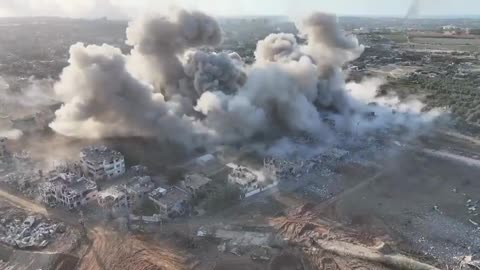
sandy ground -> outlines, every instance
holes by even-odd
[[[471,157],[478,153],[468,142],[450,141],[443,137],[441,146],[442,150],[418,148],[418,152],[411,149],[398,153],[396,158],[382,164],[382,171],[374,177],[366,179],[354,188],[348,190],[330,202],[328,206],[331,217],[344,223],[354,226],[379,226],[398,237],[397,241],[405,248],[422,256],[430,257],[441,262],[453,265],[457,262],[456,257],[480,253],[480,238],[476,224],[480,222],[478,211],[469,211],[467,204],[475,202],[480,194],[480,184],[477,180],[480,175],[480,161]],[[431,140],[428,146],[432,146]]]

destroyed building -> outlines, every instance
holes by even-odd
[[[9,246],[20,248],[44,248],[55,238],[56,234],[64,230],[64,225],[57,224],[53,224],[49,221],[33,216],[28,216],[24,218],[13,218],[15,219],[3,218],[0,221],[0,242]]]
[[[203,174],[208,176],[213,174],[224,168],[224,166],[215,155],[211,154],[206,154],[189,161],[189,162],[183,165],[184,168],[189,171],[195,173]]]
[[[163,217],[171,217],[183,215],[189,208],[189,202],[191,197],[189,193],[182,189],[178,187],[173,187],[166,189],[159,187],[150,193],[149,197],[159,208],[160,215]]]
[[[181,187],[190,193],[195,197],[204,192],[207,190],[212,180],[212,179],[209,178],[203,175],[197,174],[190,174],[185,176],[185,178],[181,183]]]
[[[113,150],[109,149],[104,146],[97,147],[93,146],[82,149],[80,156],[80,162],[82,167],[85,174],[91,177],[95,180],[109,179],[123,174],[125,173],[125,165],[124,156],[120,152]]]
[[[258,177],[250,170],[248,168],[231,163],[226,165],[232,169],[228,176],[228,182],[235,185],[239,187],[241,191],[243,196],[248,197],[248,195],[262,188],[262,184],[258,182]]]
[[[133,201],[130,196],[123,187],[119,186],[113,186],[109,188],[98,193],[97,200],[100,207],[113,211],[113,212],[118,211],[124,211],[129,209],[133,206]]]
[[[152,180],[150,176],[135,176],[129,180],[125,186],[125,189],[128,195],[130,195],[130,200],[133,202],[130,204],[137,204],[137,205],[145,199],[148,198],[148,194],[155,188],[155,185]]]
[[[71,209],[77,208],[86,204],[96,198],[98,192],[96,183],[84,177],[73,174],[61,173],[39,185],[39,189],[40,195],[44,203],[51,205],[59,204]]]
[[[328,150],[311,157],[302,159],[287,159],[270,156],[264,158],[264,162],[263,170],[270,179],[277,180],[282,180],[298,178],[320,168],[321,163],[330,162],[336,162],[344,159],[349,153],[347,150],[336,148],[332,148]]]
[[[314,162],[309,162],[305,160],[290,160],[278,158],[270,157],[266,157],[264,160],[264,170],[268,176],[275,180],[280,180],[293,178],[297,178],[309,172],[312,167],[314,166]]]

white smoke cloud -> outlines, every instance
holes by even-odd
[[[356,127],[356,132],[362,133],[377,128],[385,128],[402,127],[407,128],[411,131],[417,131],[422,128],[427,127],[433,121],[441,116],[445,113],[442,109],[435,109],[425,112],[423,110],[425,106],[420,100],[414,99],[400,100],[396,95],[377,96],[379,87],[385,83],[383,78],[368,78],[359,83],[351,82],[346,85],[347,90],[351,99],[351,104],[359,113],[355,115],[354,120]],[[368,121],[365,121],[361,116],[372,112],[376,116]]]
[[[185,76],[182,64],[179,56],[188,49],[206,46],[214,46],[219,44],[222,39],[222,34],[218,23],[211,17],[199,12],[190,12],[183,10],[179,10],[169,16],[146,16],[132,22],[127,29],[127,44],[134,46],[129,59],[129,67],[131,72],[141,79],[153,84],[156,90],[161,92],[168,98],[179,92],[180,82]],[[186,89],[182,94],[187,95]]]
[[[247,67],[237,53],[208,53],[200,49],[218,45],[222,39],[221,29],[213,18],[202,13],[179,10],[175,14],[168,16],[147,16],[131,23],[127,30],[127,44],[134,46],[130,55],[123,55],[119,49],[108,45],[96,46],[73,45],[70,51],[70,65],[64,69],[59,82],[55,86],[55,92],[64,105],[56,113],[56,119],[50,126],[56,131],[65,135],[79,137],[146,136],[179,143],[190,149],[200,145],[206,146],[217,143],[235,143],[249,142],[254,139],[273,140],[292,135],[306,134],[323,143],[330,143],[337,132],[353,132],[361,127],[362,132],[399,124],[418,127],[436,116],[421,113],[420,105],[412,103],[403,103],[396,99],[377,99],[374,94],[380,82],[376,81],[366,81],[358,85],[350,84],[346,86],[341,66],[361,55],[363,48],[354,37],[348,35],[340,29],[335,16],[322,13],[314,13],[297,26],[306,42],[300,44],[292,34],[273,34],[258,42],[255,54],[256,60],[253,65]],[[374,120],[366,117],[372,110],[377,116]],[[377,106],[368,106],[371,101],[377,101]],[[335,121],[335,125],[326,124],[331,120]]]
[[[119,49],[108,45],[97,46],[93,45],[85,46],[79,43],[72,46],[70,50],[69,66],[64,69],[60,77],[60,81],[55,85],[54,89],[58,97],[64,104],[56,113],[56,119],[49,125],[52,129],[67,136],[97,138],[119,136],[141,136],[156,137],[181,143],[187,145],[194,144],[193,132],[195,131],[194,122],[184,117],[179,117],[171,110],[170,106],[159,93],[153,93],[151,86],[135,79],[126,69],[126,58]]]

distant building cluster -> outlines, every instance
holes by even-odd
[[[160,184],[155,182],[145,166],[138,165],[130,167],[127,171],[124,156],[119,152],[104,146],[90,146],[81,150],[78,163],[64,164],[56,166],[54,170],[42,174],[43,181],[38,187],[38,192],[43,202],[50,206],[60,206],[71,210],[89,206],[115,214],[130,213],[136,209],[141,208],[146,201],[150,201],[155,207],[156,211],[155,216],[166,218],[183,215],[191,209],[191,200],[206,192],[213,180],[200,171],[217,168],[219,164],[214,162],[216,158],[212,155],[202,156],[189,165],[194,173],[184,175],[177,185],[170,185],[164,181]]]
[[[135,220],[154,220],[165,219],[205,211],[203,201],[211,197],[224,198],[229,197],[224,195],[214,196],[224,191],[235,189],[229,196],[239,196],[235,199],[244,199],[276,186],[279,180],[289,178],[294,179],[314,168],[322,156],[309,160],[293,161],[274,158],[265,158],[263,166],[257,168],[222,162],[218,156],[224,156],[224,152],[206,154],[193,159],[178,167],[182,168],[182,174],[173,174],[168,177],[161,175],[152,176],[147,167],[140,165],[127,167],[122,153],[104,146],[89,146],[80,150],[78,161],[68,162],[61,162],[55,166],[53,170],[45,172],[40,171],[31,175],[12,175],[7,177],[13,182],[20,182],[16,178],[29,179],[39,179],[31,182],[37,182],[35,191],[43,203],[51,207],[61,207],[71,210],[81,210],[87,208],[95,209],[99,213],[131,216]],[[12,153],[11,159],[30,167],[31,158],[28,152]],[[2,138],[0,142],[0,156],[10,156],[7,147],[7,140]],[[337,149],[327,155],[336,158],[341,158],[347,152]]]

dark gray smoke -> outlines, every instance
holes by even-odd
[[[297,26],[302,34],[308,37],[308,43],[304,51],[315,59],[319,67],[321,72],[328,74],[328,71],[337,68],[342,67],[345,63],[353,60],[357,58],[362,54],[364,47],[359,44],[355,36],[348,34],[342,30],[337,22],[337,17],[333,15],[319,12],[316,12],[306,18],[301,25]]]
[[[179,82],[185,76],[180,58],[187,49],[208,46],[214,46],[219,44],[222,39],[222,35],[221,30],[217,22],[211,17],[199,12],[189,12],[184,10],[180,10],[171,17],[146,17],[132,22],[127,29],[127,44],[134,46],[130,58],[130,71],[138,77],[150,83],[154,86],[156,91],[163,93],[168,99],[178,92]]]
[[[358,99],[346,90],[342,66],[360,55],[363,49],[354,36],[349,35],[340,29],[335,16],[323,13],[314,13],[297,26],[306,42],[298,43],[296,37],[290,34],[273,34],[258,42],[255,54],[256,60],[253,65],[247,67],[237,53],[207,53],[197,49],[219,44],[222,38],[220,28],[214,19],[202,13],[180,11],[172,17],[147,17],[131,23],[127,31],[127,43],[134,47],[130,55],[122,55],[119,49],[107,45],[86,47],[81,44],[73,45],[70,51],[70,65],[64,69],[59,82],[55,86],[55,92],[64,105],[56,113],[56,119],[50,126],[56,131],[65,135],[79,137],[93,137],[144,136],[180,143],[190,149],[199,145],[206,146],[217,143],[245,142],[255,138],[274,139],[287,135],[306,134],[324,142],[330,142],[336,132],[349,132],[356,128],[368,109],[366,103]],[[365,130],[400,124],[410,125],[413,119],[399,117],[391,113],[391,108],[379,110],[385,117],[374,125],[365,125]],[[365,84],[354,88],[359,89],[370,86]],[[335,125],[329,125],[324,121],[334,121]]]
[[[405,16],[406,19],[415,18],[419,16],[420,12],[420,4],[421,4],[420,0],[412,0]]]
[[[186,60],[184,66],[185,75],[192,83],[196,93],[195,99],[205,92],[208,91],[221,91],[227,93],[233,93],[245,84],[247,77],[243,67],[243,62],[240,56],[236,53],[207,53],[200,51],[190,51],[185,56]]]
[[[65,104],[56,113],[56,119],[50,124],[51,128],[60,133],[68,136],[94,138],[121,136],[142,136],[173,140],[188,145],[194,144],[193,137],[194,123],[183,116],[177,116],[161,94],[153,92],[151,86],[143,83],[132,76],[126,69],[126,58],[119,49],[108,45],[97,46],[93,45],[85,46],[81,43],[73,45],[70,49],[69,66],[64,69],[60,77],[60,81],[54,87],[57,97]]]

